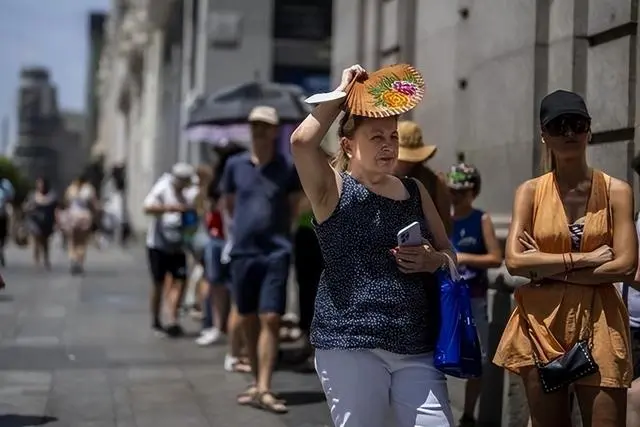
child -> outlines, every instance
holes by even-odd
[[[487,361],[486,348],[488,337],[487,296],[488,283],[487,269],[499,267],[502,262],[502,252],[490,216],[483,211],[473,207],[473,202],[479,194],[481,186],[481,179],[478,171],[474,166],[464,163],[464,157],[461,153],[459,157],[459,163],[451,167],[450,171],[447,177],[447,184],[451,192],[453,225],[450,239],[456,251],[460,272],[469,285],[473,312],[477,327],[479,338],[482,346],[483,360]],[[464,411],[459,426],[466,427],[475,426],[475,407],[481,391],[481,378],[467,380],[466,385]]]

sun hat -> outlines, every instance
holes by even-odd
[[[277,111],[275,108],[268,106],[258,106],[252,109],[248,117],[248,122],[260,122],[265,123],[276,126],[279,124],[279,119]]]
[[[423,141],[421,129],[415,122],[409,121],[400,121],[398,125],[399,145],[398,160],[411,163],[421,163],[433,157],[437,151],[437,147],[434,145],[425,145]]]

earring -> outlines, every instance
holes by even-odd
[[[352,156],[351,153],[347,153],[347,156],[350,160]]]
[[[541,139],[542,144],[546,144],[546,142],[544,138]]]

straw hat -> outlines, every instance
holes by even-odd
[[[421,129],[415,122],[409,121],[401,121],[398,123],[399,147],[398,160],[411,163],[421,163],[429,159],[435,155],[437,148],[435,145],[425,145],[423,141]]]
[[[414,108],[423,98],[425,90],[425,85],[422,75],[413,67],[407,64],[399,64],[386,67],[368,75],[363,79],[354,79],[345,90],[347,95],[344,106],[350,114],[367,117],[379,118],[399,115],[407,112]]]

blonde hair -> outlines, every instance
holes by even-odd
[[[557,167],[556,161],[552,151],[547,144],[544,144],[544,150],[543,154],[541,158],[540,167],[542,174],[555,171]]]
[[[353,138],[355,132],[364,120],[364,117],[352,115],[346,111],[340,119],[338,130],[338,136],[340,140],[339,148],[332,161],[332,166],[340,172],[346,172],[349,168],[349,157],[342,143],[342,138]]]

